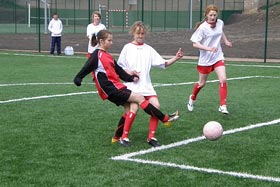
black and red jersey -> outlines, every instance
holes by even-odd
[[[96,49],[91,55],[91,56],[85,64],[81,70],[76,76],[74,80],[74,83],[79,86],[81,83],[82,79],[87,75],[92,72],[92,75],[96,84],[96,87],[100,96],[103,100],[107,99],[109,95],[121,89],[126,88],[126,86],[119,80],[121,79],[127,82],[132,82],[134,78],[134,75],[130,75],[125,72],[116,62],[112,56],[107,52],[103,50],[99,49]]]

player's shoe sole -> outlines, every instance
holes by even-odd
[[[164,122],[164,126],[167,128],[173,125],[174,122],[178,120],[180,116],[179,115],[178,109],[175,113],[169,115],[169,118],[167,122]]]

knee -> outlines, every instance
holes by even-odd
[[[220,79],[220,83],[223,84],[227,83],[226,77],[224,77]]]
[[[137,113],[139,106],[137,103],[131,103],[130,106],[130,111],[136,113]]]
[[[160,108],[160,104],[158,102],[156,103],[150,103],[155,106],[154,107],[158,108],[159,109]]]
[[[202,82],[198,82],[198,84],[199,88],[203,88],[206,84],[206,81],[200,81]]]

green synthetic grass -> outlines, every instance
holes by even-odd
[[[1,186],[172,186],[279,186],[280,183],[240,178],[226,175],[212,174],[189,170],[123,161],[113,161],[111,157],[150,148],[146,142],[149,117],[144,112],[139,111],[130,134],[132,147],[126,148],[111,144],[111,139],[118,121],[122,113],[122,109],[107,101],[102,101],[97,94],[81,95],[5,103],[1,102],[7,100],[72,93],[96,91],[95,87],[91,84],[91,76],[84,78],[84,85],[76,88],[73,84],[49,85],[36,85],[0,86],[0,185]],[[228,109],[231,115],[225,116],[217,112],[219,103],[218,88],[218,83],[208,83],[199,95],[195,108],[192,113],[186,111],[185,103],[192,89],[193,84],[156,87],[163,112],[172,112],[178,109],[182,115],[179,121],[170,128],[165,128],[160,123],[156,136],[160,142],[165,145],[191,138],[201,136],[203,125],[210,120],[215,120],[220,122],[226,130],[279,119],[280,104],[279,93],[280,84],[279,71],[279,64],[234,63],[228,61],[227,72],[228,78],[255,76],[267,76],[261,77],[228,81]],[[275,177],[280,178],[279,151],[279,123],[271,126],[263,127],[225,136],[219,140],[212,142],[205,140],[139,156],[135,158],[195,166],[201,168],[210,168],[225,171],[230,171]],[[81,57],[57,57],[33,55],[20,55],[0,53],[0,85],[22,83],[71,83],[75,74],[79,71],[87,58]],[[151,69],[153,83],[172,83],[195,82],[198,78],[194,63],[178,63],[165,70]],[[216,80],[216,74],[211,74],[208,80]],[[238,65],[249,65],[242,67]]]

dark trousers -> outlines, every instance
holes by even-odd
[[[54,54],[55,48],[55,44],[57,48],[57,54],[60,55],[61,53],[61,37],[60,36],[58,37],[51,37],[51,49],[50,54]]]

